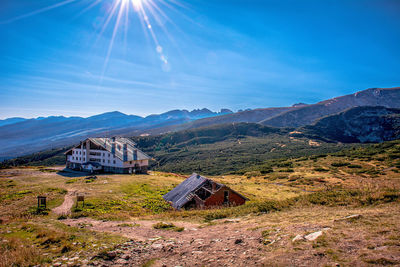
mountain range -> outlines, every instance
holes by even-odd
[[[87,118],[75,117],[52,117],[32,119],[14,118],[0,121],[0,157],[13,157],[28,154],[47,149],[70,145],[89,136],[101,136],[122,135],[127,136],[154,135],[229,123],[256,123],[267,126],[274,127],[304,128],[301,132],[317,135],[317,129],[325,129],[333,126],[338,132],[348,116],[342,114],[323,121],[324,117],[337,114],[356,107],[382,107],[373,117],[379,116],[388,123],[390,116],[394,116],[395,110],[383,111],[382,108],[400,108],[400,87],[396,88],[374,88],[308,105],[301,103],[289,107],[267,108],[248,110],[234,113],[230,110],[224,109],[219,112],[213,112],[207,109],[189,111],[185,110],[174,110],[158,115],[152,115],[145,117],[124,114],[119,112],[112,112],[98,115]],[[352,140],[362,142],[374,141],[373,138],[357,139],[357,131],[354,131]],[[351,118],[356,121],[364,116]],[[305,126],[313,125],[313,131]],[[384,112],[392,112],[393,114],[382,115]],[[359,121],[360,130],[363,123]],[[391,122],[397,124],[396,120]],[[333,133],[332,137],[338,135]]]

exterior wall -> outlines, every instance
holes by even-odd
[[[148,160],[138,160],[136,161],[128,161],[123,163],[123,166],[124,168],[135,167],[137,164],[139,167],[148,166]]]
[[[225,186],[223,186],[216,192],[214,194],[204,201],[204,205],[205,207],[216,206],[220,206],[224,205],[224,191],[229,191],[229,202],[228,204],[233,206],[237,206],[245,204],[246,200],[241,196],[236,193],[229,188]]]
[[[68,155],[67,158],[68,161],[74,163],[83,163],[87,161],[85,161],[86,155],[86,153],[80,149],[76,149],[76,148],[72,150],[72,155]]]
[[[81,170],[81,164],[88,162],[96,162],[102,165],[104,172],[115,173],[127,174],[132,173],[147,173],[148,163],[149,165],[149,160],[128,161],[124,162],[120,159],[116,157],[111,152],[104,150],[94,149],[90,149],[90,142],[88,139],[86,142],[82,142],[80,146],[76,147],[71,150],[70,154],[66,155],[66,167],[72,169],[77,170]]]

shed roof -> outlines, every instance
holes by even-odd
[[[210,179],[194,173],[192,175],[172,190],[163,196],[164,200],[171,202],[173,207],[179,210],[195,196],[195,192],[209,181],[216,184],[227,187],[222,184],[216,183]],[[246,200],[248,200],[247,198],[235,191],[229,188],[229,189],[237,194]]]
[[[164,195],[163,197],[166,201],[170,201],[175,209],[179,209],[183,207],[187,202],[191,200],[193,196],[194,195],[190,194],[202,186],[208,179],[202,176],[195,173],[193,173],[190,177],[185,180],[171,191]]]

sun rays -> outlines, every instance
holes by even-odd
[[[115,40],[119,34],[123,34],[125,45],[127,42],[127,37],[130,30],[129,25],[134,21],[130,16],[137,16],[140,22],[144,35],[149,38],[159,59],[162,70],[169,71],[171,67],[162,45],[159,40],[156,30],[161,30],[169,39],[173,41],[166,28],[165,22],[175,26],[172,21],[165,12],[167,10],[172,10],[176,11],[176,6],[182,7],[181,3],[174,0],[84,0],[67,0],[63,1],[58,1],[54,4],[35,10],[1,22],[0,24],[9,24],[24,19],[28,19],[33,16],[69,5],[80,4],[83,8],[72,19],[82,16],[99,5],[111,6],[108,8],[98,10],[107,10],[104,16],[103,22],[98,31],[97,43],[107,32],[109,41],[107,45],[104,60],[101,77],[104,77],[115,45]],[[103,78],[99,79],[101,84]]]

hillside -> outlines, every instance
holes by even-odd
[[[309,105],[280,114],[272,118],[267,118],[259,123],[263,123],[261,124],[277,127],[296,127],[303,126],[314,123],[318,119],[323,117],[341,112],[347,109],[359,106],[381,106],[389,108],[400,108],[400,87],[395,88],[372,88],[352,94],[331,99],[323,101],[313,105]]]
[[[15,168],[0,170],[0,237],[3,243],[0,247],[0,266],[74,265],[113,266],[119,265],[134,266],[166,266],[225,265],[240,266],[244,263],[248,266],[288,266],[295,262],[307,266],[375,266],[388,265],[397,266],[400,262],[400,257],[397,252],[400,245],[398,222],[400,218],[400,178],[400,141],[391,141],[319,156],[303,157],[288,157],[277,160],[268,160],[251,168],[243,175],[227,175],[209,177],[218,182],[227,185],[250,199],[245,205],[237,207],[223,207],[208,209],[175,211],[160,197],[185,179],[181,176],[168,173],[152,172],[148,175],[97,175],[96,179],[90,179],[84,175],[69,173],[46,167]],[[36,210],[37,195],[47,196],[48,210]],[[72,200],[72,208],[68,214],[57,214],[57,209],[64,206],[67,200]],[[85,205],[74,206],[75,195],[85,195]]]
[[[400,109],[391,109],[383,107],[357,107],[338,114],[326,117],[319,120],[314,124],[298,129],[298,131],[304,134],[295,134],[292,136],[305,136],[316,139],[327,141],[331,141],[347,143],[374,143],[400,139]]]
[[[71,145],[80,140],[90,136],[103,135],[109,135],[114,132],[120,130],[126,131],[134,129],[143,129],[163,127],[169,125],[182,124],[190,121],[207,117],[217,116],[233,112],[225,109],[218,113],[205,109],[200,110],[194,110],[190,112],[186,110],[174,110],[158,115],[151,115],[144,118],[133,115],[127,115],[120,112],[111,112],[85,118],[77,117],[53,117],[41,118],[18,121],[0,127],[0,148],[0,157],[20,156],[47,149],[58,148],[62,146]]]
[[[139,148],[154,158],[150,165],[153,170],[184,173],[199,172],[207,174],[241,173],[244,169],[261,163],[267,160],[288,157],[319,155],[337,151],[348,146],[360,145],[358,143],[391,141],[399,138],[399,109],[390,109],[383,107],[357,107],[335,115],[328,116],[309,126],[297,128],[276,128],[254,123],[236,123],[217,125],[152,136],[132,137],[137,143]],[[66,148],[58,148],[6,161],[3,165],[61,165],[65,163],[65,158],[63,154]]]
[[[350,108],[361,106],[381,106],[391,108],[400,108],[400,88],[376,89],[363,90],[357,93],[328,100],[313,105],[297,104],[290,107],[270,108],[249,110],[233,113],[229,110],[223,109],[219,112],[213,112],[207,109],[189,111],[185,110],[174,110],[158,115],[151,115],[144,118],[132,115],[128,115],[118,112],[112,112],[94,116],[88,118],[74,117],[69,118],[63,117],[53,117],[32,119],[19,121],[19,117],[15,122],[0,127],[0,148],[0,158],[20,156],[48,149],[56,149],[63,146],[69,146],[87,137],[119,135],[126,136],[155,135],[228,123],[260,123],[264,125],[275,127],[290,127],[295,128],[313,123],[320,118],[338,113]]]
[[[253,165],[259,164],[266,160],[291,156],[314,155],[337,151],[343,148],[343,145],[323,142],[313,142],[306,138],[294,138],[288,134],[293,129],[284,129],[274,128],[252,123],[240,123],[219,125],[165,134],[157,136],[133,137],[134,141],[137,142],[139,148],[154,158],[151,168],[155,170],[184,173],[199,172],[206,174],[218,174],[234,172],[239,172],[243,169]],[[63,153],[66,149],[51,150],[7,161],[7,165],[41,165],[45,163],[50,165],[65,164]]]
[[[275,127],[291,127],[295,128],[313,123],[317,120],[326,116],[332,115],[354,107],[363,106],[382,106],[390,108],[400,108],[400,87],[394,88],[374,88],[361,91],[356,93],[327,100],[314,104],[309,105],[301,103],[288,107],[260,109],[250,110],[221,116],[213,118],[207,118],[198,120],[188,123],[171,127],[163,127],[150,129],[144,132],[155,135],[171,131],[178,131],[188,129],[193,129],[208,126],[216,125],[224,123],[236,123],[240,122],[255,123],[260,123],[264,125]],[[131,132],[131,135],[139,135],[142,131]]]

